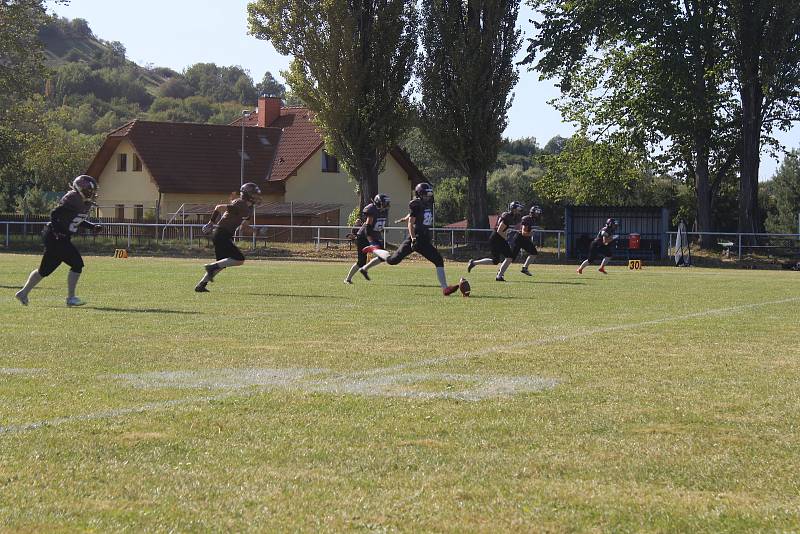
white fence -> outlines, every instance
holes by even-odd
[[[713,248],[719,251],[723,256],[730,257],[735,256],[738,260],[748,253],[763,255],[775,254],[792,256],[800,253],[800,234],[751,233],[723,232],[686,232],[692,248],[696,248],[701,236],[708,236]],[[669,250],[671,255],[675,253],[675,243],[677,232],[668,232],[669,240]]]
[[[137,244],[150,243],[186,244],[193,247],[208,241],[209,237],[203,233],[201,224],[112,223],[103,223],[103,231],[97,235],[84,235],[78,238],[87,240],[110,239],[118,246],[130,249]],[[268,247],[270,243],[304,243],[312,245],[317,252],[324,247],[350,245],[353,241],[346,236],[354,230],[350,226],[252,225],[254,232],[236,236],[239,242],[250,242],[253,248]],[[441,248],[449,248],[452,254],[462,247],[483,247],[492,231],[485,229],[468,229],[434,228],[432,232],[435,244]],[[9,249],[18,242],[29,244],[38,238],[46,222],[0,221],[0,228],[4,228],[5,248]],[[534,239],[538,246],[553,247],[558,258],[564,253],[564,232],[560,230],[537,230]],[[383,232],[385,242],[395,244],[402,242],[407,236],[407,227],[386,227]]]
[[[80,238],[84,240],[111,240],[117,247],[130,249],[145,244],[204,246],[209,246],[209,237],[201,233],[202,224],[103,223],[104,230],[97,236],[86,235]],[[269,247],[287,243],[305,244],[317,251],[331,247],[353,247],[353,243],[347,236],[354,228],[346,226],[256,225],[252,234],[236,236],[239,242],[250,242],[252,249]],[[702,234],[710,237],[710,241],[721,255],[740,258],[749,253],[764,255],[774,254],[793,257],[800,254],[800,234],[786,234],[718,232]],[[492,230],[480,229],[465,229],[438,228],[433,230],[435,244],[442,249],[449,249],[453,255],[463,248],[483,249]],[[0,231],[4,232],[3,242],[7,251],[17,246],[28,247],[37,241],[46,222],[0,221]],[[536,230],[534,239],[538,246],[555,250],[555,256],[560,259],[565,253],[565,234],[563,230]],[[384,242],[398,245],[407,235],[406,227],[387,227],[384,231]],[[689,232],[688,237],[694,249],[701,234],[696,232]],[[674,254],[675,232],[668,232],[670,255]]]

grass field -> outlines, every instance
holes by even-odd
[[[503,285],[494,281],[494,269],[479,266],[470,276],[474,297],[442,297],[429,263],[374,268],[372,283],[358,278],[352,287],[341,283],[349,264],[257,261],[221,273],[206,295],[191,291],[203,268],[200,260],[89,258],[78,294],[90,303],[79,309],[64,308],[66,271],[63,267],[31,293],[30,307],[19,306],[12,295],[38,261],[36,256],[0,255],[0,471],[0,530],[191,531],[709,531],[800,531],[800,278],[793,272],[649,268],[639,273],[613,266],[606,277],[592,269],[580,277],[568,266],[534,266],[535,278],[523,278],[515,264]],[[447,264],[451,280],[465,273],[463,264]]]

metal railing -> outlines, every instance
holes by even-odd
[[[723,256],[730,257],[735,253],[735,257],[740,260],[748,253],[774,253],[784,256],[791,256],[800,253],[800,234],[750,233],[726,232],[687,232],[686,235],[692,248],[698,248],[701,236],[709,236],[712,249],[718,250]],[[668,232],[670,256],[675,253],[675,244],[677,232]]]
[[[161,223],[142,223],[124,222],[120,223],[103,223],[103,230],[98,234],[79,234],[78,239],[106,242],[111,240],[115,246],[130,249],[136,245],[169,244],[195,246],[209,246],[210,237],[202,233],[203,224],[190,224],[172,225]],[[240,242],[250,242],[253,249],[260,247],[266,248],[269,244],[303,243],[312,245],[316,251],[333,246],[352,245],[353,241],[347,237],[354,229],[349,226],[310,225],[252,225],[253,232],[238,233],[236,239]],[[432,232],[434,243],[441,248],[448,248],[453,255],[461,250],[484,249],[491,231],[486,229],[469,229],[435,228]],[[0,228],[4,228],[4,243],[6,250],[16,243],[34,244],[47,222],[13,221],[0,221]],[[563,231],[537,229],[533,235],[536,246],[555,249],[556,258],[561,258],[565,244]],[[383,229],[384,242],[397,245],[407,237],[407,227],[387,227]]]

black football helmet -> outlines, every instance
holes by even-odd
[[[434,191],[432,185],[426,182],[422,182],[416,186],[414,191],[416,198],[423,200],[428,201],[433,199]]]
[[[380,209],[384,209],[389,208],[390,204],[390,197],[385,194],[377,194],[373,200],[374,205]]]
[[[524,208],[523,204],[517,201],[513,201],[509,203],[508,207],[508,211],[516,215],[518,215],[522,213],[524,209]]]
[[[84,201],[88,202],[92,202],[96,199],[98,187],[96,180],[92,177],[88,175],[80,175],[73,180],[72,185],[72,189],[80,194]]]
[[[532,205],[530,208],[529,212],[530,216],[537,217],[541,215],[542,215],[543,211],[540,206],[536,205]]]
[[[245,200],[254,204],[260,204],[262,199],[261,198],[261,191],[259,187],[253,183],[249,182],[242,185],[240,189],[240,194],[241,198]]]
[[[613,218],[609,218],[606,222],[606,226],[609,230],[613,231],[617,229],[618,225],[618,221],[617,220]]]

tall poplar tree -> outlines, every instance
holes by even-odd
[[[278,52],[293,58],[288,72],[283,73],[293,93],[309,107],[324,135],[327,149],[338,158],[345,170],[358,182],[362,205],[378,193],[378,176],[384,165],[387,152],[400,140],[408,125],[410,106],[410,81],[417,56],[417,36],[418,16],[415,0],[257,0],[248,5],[250,31],[257,37],[271,42]]]
[[[419,111],[423,132],[448,164],[468,177],[468,225],[472,228],[488,228],[487,174],[495,164],[507,123],[507,113],[511,105],[512,91],[518,80],[518,74],[514,59],[521,46],[520,33],[516,26],[520,0],[426,0],[423,4],[423,27],[422,32],[423,58],[418,69],[421,93]]]

